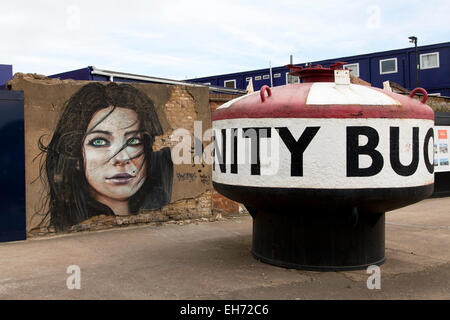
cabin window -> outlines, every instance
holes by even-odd
[[[275,78],[280,78],[281,77],[281,73],[276,73],[272,76]]]
[[[379,65],[380,63],[380,74],[387,74],[394,73],[398,72],[397,67],[397,58],[389,58],[391,59],[386,59],[380,60]]]
[[[350,74],[356,77],[359,77],[359,63],[355,63],[351,64],[347,64],[343,66],[345,68],[349,70],[350,70]]]
[[[236,87],[236,80],[226,80],[224,83],[224,87],[228,88],[232,88],[235,89]]]
[[[269,79],[269,75],[263,75],[263,79]]]
[[[261,76],[257,76],[256,75],[255,80],[261,80]]]
[[[286,73],[286,84],[289,84],[300,83],[300,80],[298,76],[293,76],[288,73]]]
[[[439,68],[439,52],[436,52],[432,53],[420,54],[420,69],[424,69]]]
[[[246,77],[246,81],[248,82],[253,78],[250,77]]]

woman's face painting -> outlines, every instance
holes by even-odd
[[[123,201],[128,199],[138,191],[145,181],[146,177],[146,168],[143,141],[143,135],[139,131],[140,127],[137,114],[134,110],[118,107],[113,110],[112,106],[97,111],[93,116],[89,124],[83,144],[83,150],[85,174],[87,180],[93,191],[96,198],[101,197],[105,197],[110,199]]]

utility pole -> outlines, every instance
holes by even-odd
[[[271,62],[269,59],[269,63],[270,79],[270,87],[273,88],[273,78],[272,69]]]
[[[286,84],[294,83],[293,82],[292,77],[289,73],[289,71],[286,78]],[[290,65],[293,65],[293,55],[290,55]]]
[[[418,74],[419,67],[418,62],[418,56],[417,41],[417,37],[413,36],[411,36],[409,37],[410,43],[414,43],[415,47],[415,62],[416,80],[416,88],[419,87]]]

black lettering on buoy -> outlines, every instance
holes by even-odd
[[[291,154],[291,176],[303,176],[303,154],[306,149],[320,128],[321,127],[306,127],[299,139],[296,141],[287,127],[277,127],[278,132],[281,138]]]
[[[379,142],[379,137],[378,133],[374,128],[366,126],[355,126],[353,127],[347,127],[347,144],[346,148],[347,156],[347,177],[364,177],[376,175],[382,170],[384,162],[381,153],[375,149]],[[369,155],[372,159],[372,163],[370,167],[366,168],[359,168],[359,155],[362,154]],[[363,135],[367,136],[368,140],[367,144],[363,146],[359,146],[359,135]]]
[[[226,129],[221,129],[222,143],[222,148],[221,152],[217,144],[217,140],[215,136],[215,131],[213,136],[214,142],[214,157],[213,170],[215,170],[216,163],[215,162],[215,158],[216,152],[218,155],[219,165],[221,173],[226,173]]]
[[[434,166],[432,162],[429,162],[428,146],[430,140],[432,137],[434,142],[434,132],[433,128],[430,128],[427,132],[427,133],[424,140],[424,145],[423,149],[424,161],[426,166],[429,173],[433,173],[434,171]]]
[[[231,159],[231,164],[230,171],[233,175],[238,173],[238,129],[236,128],[232,128],[231,131],[231,154],[232,158]]]
[[[398,174],[402,176],[409,176],[415,173],[418,167],[419,159],[419,127],[413,127],[412,148],[412,162],[408,165],[402,165],[400,161],[399,148],[399,143],[400,139],[399,134],[399,127],[390,127],[390,162],[393,170]]]
[[[251,128],[243,128],[243,138],[251,138],[251,175],[260,175],[260,138],[271,138],[271,128],[267,127],[253,127]]]

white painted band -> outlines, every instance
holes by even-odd
[[[370,87],[356,84],[342,85],[334,83],[324,82],[322,83],[315,83],[312,85],[307,98],[306,104],[309,105],[401,105],[401,103],[387,95]]]
[[[279,119],[229,119],[213,121],[213,126],[218,147],[222,149],[221,129],[226,129],[226,173],[221,172],[218,165],[219,155],[217,151],[215,160],[216,164],[213,173],[213,181],[218,183],[245,186],[292,188],[352,189],[363,188],[390,188],[419,186],[433,184],[435,175],[429,172],[425,164],[424,153],[424,142],[426,133],[434,124],[432,120],[412,119],[305,119],[295,118]],[[347,177],[347,169],[346,165],[347,157],[347,130],[348,126],[368,126],[375,129],[379,136],[379,143],[375,149],[382,154],[384,164],[382,170],[373,176],[363,177]],[[291,153],[281,139],[275,127],[287,127],[295,140],[299,139],[306,127],[317,127],[321,127],[303,153],[303,176],[297,177],[291,177]],[[412,158],[412,138],[413,127],[419,127],[419,162],[416,172],[409,176],[402,176],[396,173],[390,164],[390,127],[399,127],[399,157],[402,165],[410,165]],[[271,138],[260,138],[261,175],[251,175],[250,151],[251,138],[242,138],[242,128],[250,127],[271,127]],[[230,173],[231,161],[231,128],[238,128],[238,174]],[[373,160],[367,155],[359,155],[359,168],[366,168],[371,166]],[[427,149],[430,163],[433,163],[433,139],[430,139]],[[358,144],[363,147],[367,142],[366,136],[360,135]]]
[[[236,98],[231,100],[223,104],[216,109],[225,109],[230,107],[231,105],[240,100],[248,97],[252,95],[259,94],[260,91],[258,91]]]

